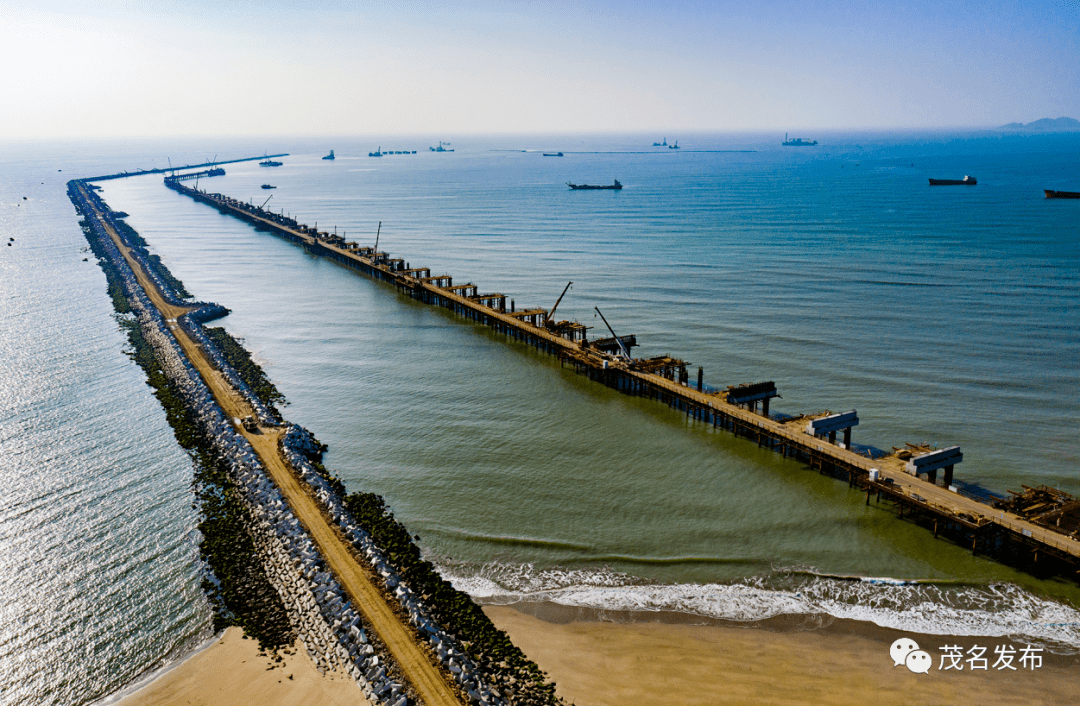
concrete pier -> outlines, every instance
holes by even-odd
[[[672,357],[628,358],[619,346],[590,343],[581,324],[548,321],[546,310],[526,308],[516,313],[504,294],[478,294],[475,284],[454,286],[450,275],[432,277],[428,268],[406,268],[380,253],[230,197],[198,191],[166,177],[168,187],[373,278],[388,282],[418,301],[445,308],[555,356],[589,378],[627,394],[647,397],[684,411],[692,420],[750,438],[765,447],[806,462],[810,467],[846,480],[867,492],[867,503],[873,495],[894,502],[900,515],[916,513],[956,529],[977,544],[980,537],[996,532],[1040,554],[1057,558],[1080,573],[1080,502],[1065,493],[1042,515],[1018,503],[990,503],[963,494],[954,484],[954,466],[963,459],[958,446],[939,450],[908,446],[876,460],[851,449],[851,431],[859,422],[856,411],[787,417],[769,414],[768,400],[779,395],[773,382],[732,386],[722,391],[706,390],[699,370],[697,386],[691,386],[686,362]],[[944,484],[938,485],[937,470],[943,470]],[[843,432],[843,442],[836,443],[836,432]]]

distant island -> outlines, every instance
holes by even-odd
[[[1003,125],[998,129],[1007,130],[1015,130],[1048,132],[1071,131],[1080,131],[1080,121],[1067,117],[1061,117],[1056,119],[1045,118],[1026,124],[1016,122]]]

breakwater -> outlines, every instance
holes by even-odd
[[[79,179],[83,183],[97,182],[151,174],[174,173],[189,169],[199,169],[206,167],[213,169],[221,165],[259,160],[274,159],[289,156],[287,152],[282,154],[268,155],[210,162],[206,162],[173,167],[174,166],[120,172],[116,173]],[[183,178],[188,178],[185,174]]]
[[[249,612],[254,630],[267,634],[274,648],[297,636],[320,668],[350,673],[373,702],[400,706],[420,700],[414,686],[378,635],[367,626],[349,591],[338,581],[315,542],[265,468],[259,454],[222,407],[177,336],[180,332],[193,341],[264,426],[280,433],[279,452],[330,521],[377,578],[387,600],[428,651],[460,698],[478,704],[526,704],[557,703],[553,685],[547,684],[536,666],[506,645],[477,659],[455,634],[455,626],[439,624],[424,601],[351,514],[343,495],[343,488],[317,464],[322,446],[306,431],[282,421],[276,409],[256,393],[231,364],[202,325],[227,313],[220,305],[186,301],[176,289],[175,282],[141,246],[124,240],[115,215],[93,190],[80,181],[69,182],[69,196],[84,219],[87,235],[110,276],[110,288],[138,323],[139,330],[173,393],[183,401],[183,415],[196,441],[223,479],[207,495],[232,495],[243,509],[233,517],[240,523],[258,561],[256,573],[270,583],[277,598],[266,597]],[[232,581],[209,570],[205,584],[225,621],[235,617],[236,598],[254,589],[249,580],[239,587],[223,585]],[[178,315],[172,320],[154,303],[124,255],[130,256],[164,305]],[[503,667],[494,661],[501,654],[514,665]],[[491,677],[506,672],[497,689]]]
[[[843,412],[781,416],[766,407],[771,397],[785,391],[776,385],[738,385],[711,389],[704,384],[703,372],[672,356],[630,358],[613,348],[611,339],[595,341],[575,336],[570,325],[559,331],[560,322],[547,320],[546,314],[514,303],[508,294],[485,293],[478,286],[315,229],[300,222],[216,194],[174,189],[351,269],[396,286],[403,294],[442,308],[553,355],[591,379],[623,392],[656,400],[681,411],[696,425],[725,429],[850,484],[868,494],[868,500],[926,527],[928,532],[947,537],[973,551],[1036,567],[1037,572],[1059,570],[1069,576],[1075,575],[1077,550],[1075,505],[1056,499],[1039,509],[1034,501],[1022,506],[1006,497],[986,493],[964,481],[961,449],[902,444],[883,453],[859,447],[859,414]]]

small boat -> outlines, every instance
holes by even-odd
[[[261,187],[263,189],[274,189],[277,187],[276,186],[269,184],[262,184]]]
[[[676,140],[674,144],[668,146],[669,149],[681,149],[679,148],[677,140]]]
[[[267,167],[275,167],[282,166],[283,162],[273,160],[269,158],[264,154],[265,160],[258,163],[260,166]]]
[[[207,175],[209,177],[222,176],[226,174],[225,170],[219,167],[215,167],[208,170]]]
[[[562,152],[558,152],[556,153],[543,153],[543,156],[548,157],[562,157],[564,156]]]
[[[381,157],[384,155],[383,154],[381,150],[381,146],[374,152],[369,152],[368,155],[370,157]]]
[[[802,138],[798,138],[788,139],[788,133],[785,133],[785,138],[781,146],[814,146],[819,143],[815,140],[805,140]]]
[[[664,137],[662,142],[655,142],[651,145],[654,146],[667,147],[666,137]]]
[[[433,152],[453,152],[453,149],[448,149],[443,145],[448,145],[451,143],[444,143],[440,141],[437,147],[429,147],[429,150]]]
[[[964,178],[959,180],[955,179],[937,179],[929,178],[929,185],[976,185],[977,181],[976,178],[969,176],[964,176]]]
[[[599,185],[579,184],[575,184],[567,182],[567,185],[573,190],[621,190],[623,187],[621,183],[616,179],[612,185]]]
[[[337,159],[335,157],[334,150],[330,150],[330,153],[322,158],[324,160],[333,160]]]
[[[1045,197],[1049,199],[1080,199],[1080,192],[1061,191],[1051,190],[1044,190]]]

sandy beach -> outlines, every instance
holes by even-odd
[[[876,704],[1021,705],[1074,703],[1080,696],[1080,658],[1044,655],[1044,665],[1037,670],[938,671],[941,645],[961,645],[965,652],[973,645],[992,646],[1009,643],[1005,638],[977,638],[910,635],[850,621],[838,621],[817,630],[800,630],[782,623],[751,628],[666,622],[608,622],[580,619],[575,610],[542,604],[519,607],[546,617],[546,621],[511,607],[485,606],[485,613],[557,683],[557,693],[577,706],[725,704]],[[911,637],[933,656],[933,667],[928,674],[914,674],[903,665],[894,667],[888,648],[898,637]],[[668,615],[664,619],[692,621],[693,617]]]
[[[1055,706],[1080,699],[1080,657],[1043,653],[1043,665],[1037,669],[997,670],[939,670],[941,646],[960,645],[965,653],[973,646],[1020,645],[1004,639],[910,635],[862,623],[839,621],[813,629],[804,629],[815,621],[802,618],[774,621],[752,627],[696,623],[694,616],[600,614],[544,604],[525,604],[517,607],[485,606],[485,613],[556,682],[558,695],[577,706],[732,704],[800,705],[811,704],[892,704],[1008,706]],[[236,628],[230,628],[217,642],[119,702],[119,706],[230,706],[251,703],[286,706],[313,704],[368,704],[358,686],[344,675],[320,674],[300,647],[277,664]],[[888,650],[897,637],[910,637],[933,656],[933,667],[928,674],[915,674],[903,666],[894,666]]]
[[[281,661],[277,663],[272,655],[260,654],[257,641],[246,638],[241,629],[234,627],[228,629],[212,646],[195,654],[178,666],[166,672],[146,686],[118,702],[118,706],[233,706],[239,704],[261,704],[265,706],[356,706],[368,703],[358,685],[345,674],[320,674],[299,643],[291,649],[292,654],[281,654]]]

